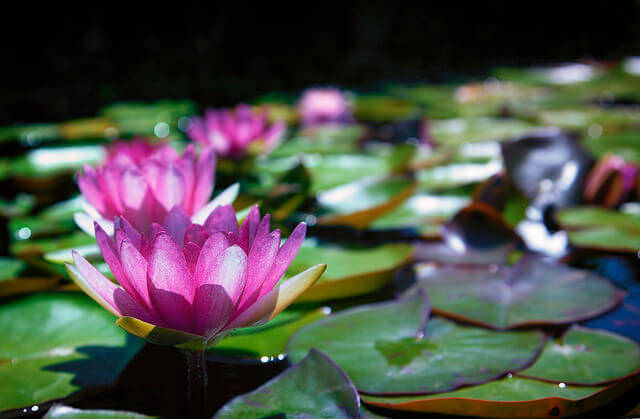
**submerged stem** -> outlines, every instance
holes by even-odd
[[[205,418],[206,409],[207,377],[205,358],[205,352],[201,350],[184,350],[187,361],[187,384],[188,416],[194,419]]]

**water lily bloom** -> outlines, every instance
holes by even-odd
[[[192,223],[184,211],[177,206],[172,210],[164,225],[154,224],[148,237],[139,232],[123,218],[117,218],[113,239],[96,223],[96,237],[101,253],[119,285],[111,282],[77,252],[73,253],[74,264],[66,266],[76,284],[105,308],[120,318],[116,321],[123,329],[157,344],[174,345],[201,350],[212,345],[232,329],[261,324],[273,318],[315,282],[325,269],[325,265],[317,265],[277,285],[296,255],[304,239],[306,228],[304,223],[299,224],[281,246],[280,230],[270,231],[270,215],[261,219],[258,207],[253,207],[239,228],[234,209],[229,205],[217,207],[202,225]]]
[[[193,117],[191,126],[186,132],[191,139],[205,146],[211,146],[219,157],[234,159],[242,158],[247,154],[266,154],[275,148],[283,139],[287,125],[283,120],[269,124],[267,110],[255,111],[247,104],[241,104],[232,110],[216,110],[210,109],[206,111],[204,117]]]
[[[344,93],[340,89],[334,88],[313,88],[305,91],[302,96],[298,104],[298,110],[300,114],[302,125],[307,127],[328,124],[342,124],[350,122],[353,117],[353,110],[351,104]]]
[[[608,207],[615,207],[625,202],[636,186],[639,174],[639,170],[636,164],[630,162],[626,162],[622,157],[610,154],[606,154],[598,161],[590,171],[585,181],[583,198],[589,203],[602,205]]]
[[[178,206],[188,215],[194,217],[194,222],[202,222],[215,206],[231,202],[237,194],[237,185],[226,191],[217,199],[208,203],[214,187],[215,163],[215,154],[211,148],[207,148],[198,156],[195,152],[193,146],[188,146],[182,155],[166,144],[151,144],[142,140],[136,140],[129,142],[118,141],[108,148],[107,157],[103,165],[95,168],[85,165],[83,172],[78,174],[78,185],[86,202],[84,206],[85,212],[79,212],[74,215],[75,222],[84,230],[93,235],[93,222],[96,221],[111,234],[115,217],[122,215],[138,230],[144,233],[148,233],[153,223],[163,224],[172,207]]]

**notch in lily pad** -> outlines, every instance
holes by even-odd
[[[462,326],[442,318],[429,318],[429,303],[423,291],[418,290],[402,299],[361,306],[338,313],[303,328],[292,337],[288,345],[290,359],[294,362],[301,360],[311,348],[319,349],[328,355],[347,373],[361,393],[380,395],[421,394],[445,392],[459,387],[487,382],[526,367],[537,357],[544,344],[545,336],[538,331],[497,332],[479,328]]]

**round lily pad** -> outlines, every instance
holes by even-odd
[[[285,277],[293,275],[312,266],[320,260],[327,264],[327,269],[319,281],[301,296],[296,301],[318,301],[355,296],[372,292],[382,287],[391,280],[395,272],[403,265],[410,261],[414,250],[409,244],[395,243],[369,248],[349,248],[336,245],[322,244],[317,244],[310,240],[307,240],[290,266]]]
[[[452,267],[425,269],[421,270],[418,279],[419,286],[428,292],[435,313],[496,329],[503,329],[536,324],[565,324],[595,317],[613,308],[621,302],[624,293],[606,280],[591,272],[573,269],[559,264],[548,262],[532,256],[524,257],[514,266],[471,268]]]
[[[512,376],[481,385],[464,388],[448,393],[418,396],[392,397],[380,397],[363,395],[362,400],[366,404],[395,410],[465,416],[510,418],[519,417],[547,417],[556,416],[561,417],[578,415],[611,402],[619,392],[619,389],[609,390],[604,387],[559,386],[558,384],[544,382]]]
[[[413,182],[404,178],[380,178],[372,177],[363,179],[321,192],[316,196],[323,215],[317,219],[319,224],[344,225],[352,226],[356,228],[365,228],[376,219],[398,207],[402,202],[412,195],[415,186]]]
[[[294,362],[302,359],[311,348],[316,348],[326,353],[347,373],[361,393],[374,394],[420,394],[446,392],[462,386],[481,383],[500,377],[510,371],[516,371],[528,366],[539,353],[544,343],[544,335],[538,331],[498,332],[479,328],[462,326],[442,318],[433,318],[427,321],[430,306],[423,292],[418,291],[404,299],[362,306],[339,313],[305,327],[294,335],[288,345],[290,357]]]
[[[330,359],[325,354],[313,349],[306,358],[300,362],[252,392],[236,397],[217,412],[214,418],[230,418],[297,417],[324,417],[347,418],[359,417],[360,409],[360,399],[357,391],[347,375]]]
[[[0,410],[14,409],[65,397],[83,388],[111,385],[127,364],[143,346],[144,341],[128,335],[114,324],[114,317],[87,296],[77,293],[41,293],[7,303],[0,307],[0,380],[3,384],[3,390],[0,394]]]
[[[208,357],[239,360],[267,362],[277,360],[282,360],[286,357],[285,347],[291,335],[304,326],[327,316],[331,311],[329,307],[322,307],[308,310],[290,308],[285,310],[265,325],[238,329],[232,332],[232,334],[224,338],[221,342],[209,349],[207,353]]]
[[[518,374],[523,376],[550,381],[586,385],[601,385],[624,377],[636,372],[640,369],[640,346],[635,342],[625,337],[604,331],[574,326],[560,338],[549,341],[541,355],[531,367]]]

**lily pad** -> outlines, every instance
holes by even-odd
[[[435,167],[417,172],[417,179],[420,191],[440,191],[473,184],[485,181],[502,169],[501,162],[494,160],[484,163],[454,163]]]
[[[327,155],[313,154],[304,154],[304,155],[271,159],[260,163],[257,168],[259,173],[277,177],[292,169],[301,162],[308,169],[312,180],[311,188],[314,193],[326,190],[371,176],[379,176],[389,173],[392,168],[390,162],[384,157],[375,155],[353,154]]]
[[[503,418],[526,417],[572,416],[581,414],[606,404],[614,399],[618,392],[607,391],[605,387],[558,386],[558,384],[544,382],[512,376],[481,385],[461,389],[448,393],[419,396],[393,397],[379,397],[367,395],[362,396],[363,402],[369,405],[404,411],[480,417],[499,417]]]
[[[286,417],[325,417],[348,418],[357,417],[360,412],[360,399],[357,391],[350,379],[329,357],[317,350],[313,350],[303,360],[252,392],[236,397],[217,412],[214,418],[257,418],[281,416]]]
[[[602,385],[635,373],[640,369],[640,346],[634,341],[609,332],[574,326],[561,337],[548,342],[541,355],[531,367],[518,373],[522,376],[549,381],[585,385]]]
[[[371,248],[348,248],[335,245],[317,244],[310,240],[307,240],[290,266],[285,278],[310,267],[320,259],[327,264],[327,269],[321,278],[297,300],[298,302],[307,301],[321,301],[331,299],[350,297],[375,291],[390,281],[397,269],[411,260],[413,248],[406,244],[388,244]]]
[[[639,215],[597,207],[576,207],[561,210],[556,214],[556,218],[560,225],[568,230],[569,239],[572,244],[579,247],[624,252],[637,252],[640,248],[640,219]]]
[[[544,343],[544,335],[537,331],[497,332],[479,328],[462,326],[442,318],[433,318],[428,320],[429,304],[424,294],[419,291],[404,299],[362,306],[344,311],[307,326],[294,335],[287,346],[293,363],[303,358],[309,349],[316,348],[326,353],[349,375],[361,393],[374,394],[424,394],[450,391],[462,386],[482,383],[528,366],[539,353]]]
[[[323,215],[317,219],[319,224],[346,225],[361,229],[367,227],[376,219],[398,207],[402,202],[412,195],[415,186],[413,182],[404,178],[381,178],[371,177],[347,184],[319,193],[317,199]]]
[[[458,146],[464,143],[471,142],[494,141],[499,141],[514,137],[523,135],[534,128],[535,126],[521,119],[507,118],[458,118],[454,119],[435,120],[431,124],[431,132],[437,144]]]
[[[15,278],[27,266],[24,262],[18,259],[6,257],[0,257],[0,282],[10,279]]]
[[[47,419],[110,419],[138,419],[151,418],[151,417],[133,412],[112,410],[96,409],[79,409],[59,404],[53,405],[44,418]]]
[[[622,301],[624,293],[606,280],[591,272],[573,269],[556,263],[544,261],[534,256],[528,256],[521,259],[516,265],[484,268],[436,268],[420,270],[418,280],[419,286],[428,292],[433,306],[433,311],[439,314],[496,329],[504,329],[528,325],[549,324],[565,324],[595,317],[612,309]]]
[[[452,217],[461,209],[469,203],[469,199],[465,197],[454,195],[433,195],[424,193],[420,193],[412,196],[394,210],[375,220],[368,228],[375,230],[406,229],[415,229],[424,237],[437,237],[441,225]]]
[[[114,317],[82,293],[43,293],[6,303],[0,307],[0,380],[3,384],[3,390],[0,394],[0,410],[14,409],[65,397],[83,388],[112,385],[127,364],[143,346],[144,341],[130,336],[114,325]]]
[[[207,354],[216,358],[226,358],[265,362],[284,359],[286,355],[285,347],[290,336],[301,328],[328,315],[331,311],[328,306],[315,309],[307,310],[289,308],[264,325],[247,328],[237,329],[215,346],[209,349]]]

